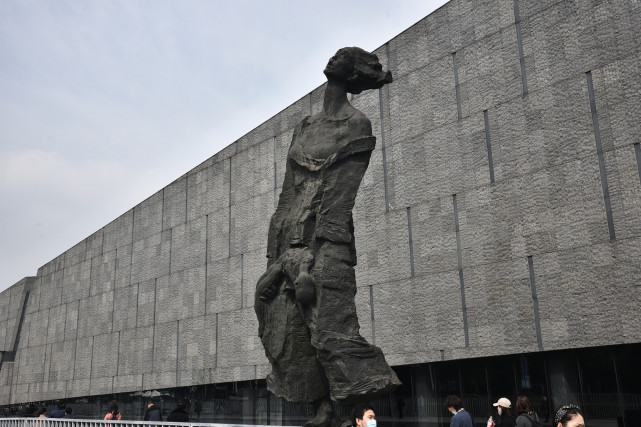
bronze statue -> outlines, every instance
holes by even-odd
[[[292,402],[313,404],[317,415],[306,426],[335,426],[330,399],[340,403],[351,403],[391,392],[400,382],[379,348],[368,343],[360,334],[354,298],[356,293],[355,271],[356,259],[352,210],[357,192],[375,146],[370,120],[347,101],[347,92],[359,94],[363,90],[379,88],[392,81],[391,73],[383,71],[376,55],[355,47],[342,48],[330,59],[324,72],[328,79],[322,111],[316,115],[306,117],[295,129],[287,158],[286,171],[277,209],[271,219],[267,248],[268,267],[257,283],[255,308],[259,323],[259,333],[273,371],[267,376],[267,387],[276,395]]]

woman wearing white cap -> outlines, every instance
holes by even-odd
[[[516,421],[512,413],[511,408],[511,403],[509,399],[502,397],[497,402],[492,405],[496,407],[498,414],[500,418],[498,424],[497,422],[497,427],[516,427]]]

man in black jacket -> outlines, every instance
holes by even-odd
[[[189,422],[189,416],[186,410],[186,405],[184,401],[177,401],[176,409],[171,412],[167,417],[167,421],[176,422]]]
[[[147,404],[147,409],[144,416],[144,421],[162,421],[161,409],[157,406],[156,406],[152,400],[149,400]]]

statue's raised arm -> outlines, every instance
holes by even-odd
[[[358,93],[368,89],[376,89],[392,81],[391,73],[383,71],[377,56],[355,47],[342,48],[330,59],[324,72],[328,79],[322,111],[316,115],[307,117],[296,127],[288,154],[284,181],[277,208],[271,220],[268,239],[268,267],[257,283],[255,307],[259,322],[259,333],[273,370],[266,379],[269,390],[288,401],[314,404],[316,415],[307,425],[328,427],[338,423],[331,411],[330,398],[340,403],[351,403],[388,393],[401,383],[388,365],[380,349],[368,343],[360,334],[354,298],[356,293],[355,271],[356,257],[352,211],[358,189],[368,166],[375,143],[370,120],[348,102],[347,93]]]

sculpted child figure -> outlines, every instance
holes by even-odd
[[[322,111],[318,114],[304,119],[295,129],[288,154],[284,181],[277,208],[271,220],[268,239],[268,267],[257,283],[255,308],[259,323],[259,333],[273,371],[267,377],[268,388],[276,395],[292,402],[313,404],[317,415],[305,425],[312,426],[332,426],[338,423],[332,413],[330,399],[340,403],[352,403],[388,393],[401,383],[387,363],[381,350],[370,344],[360,335],[355,303],[356,286],[355,275],[356,256],[352,212],[357,192],[368,165],[375,143],[370,120],[347,101],[347,92],[356,94],[368,89],[376,89],[392,81],[391,73],[383,71],[376,55],[355,47],[342,48],[330,59],[324,72],[328,79]]]

